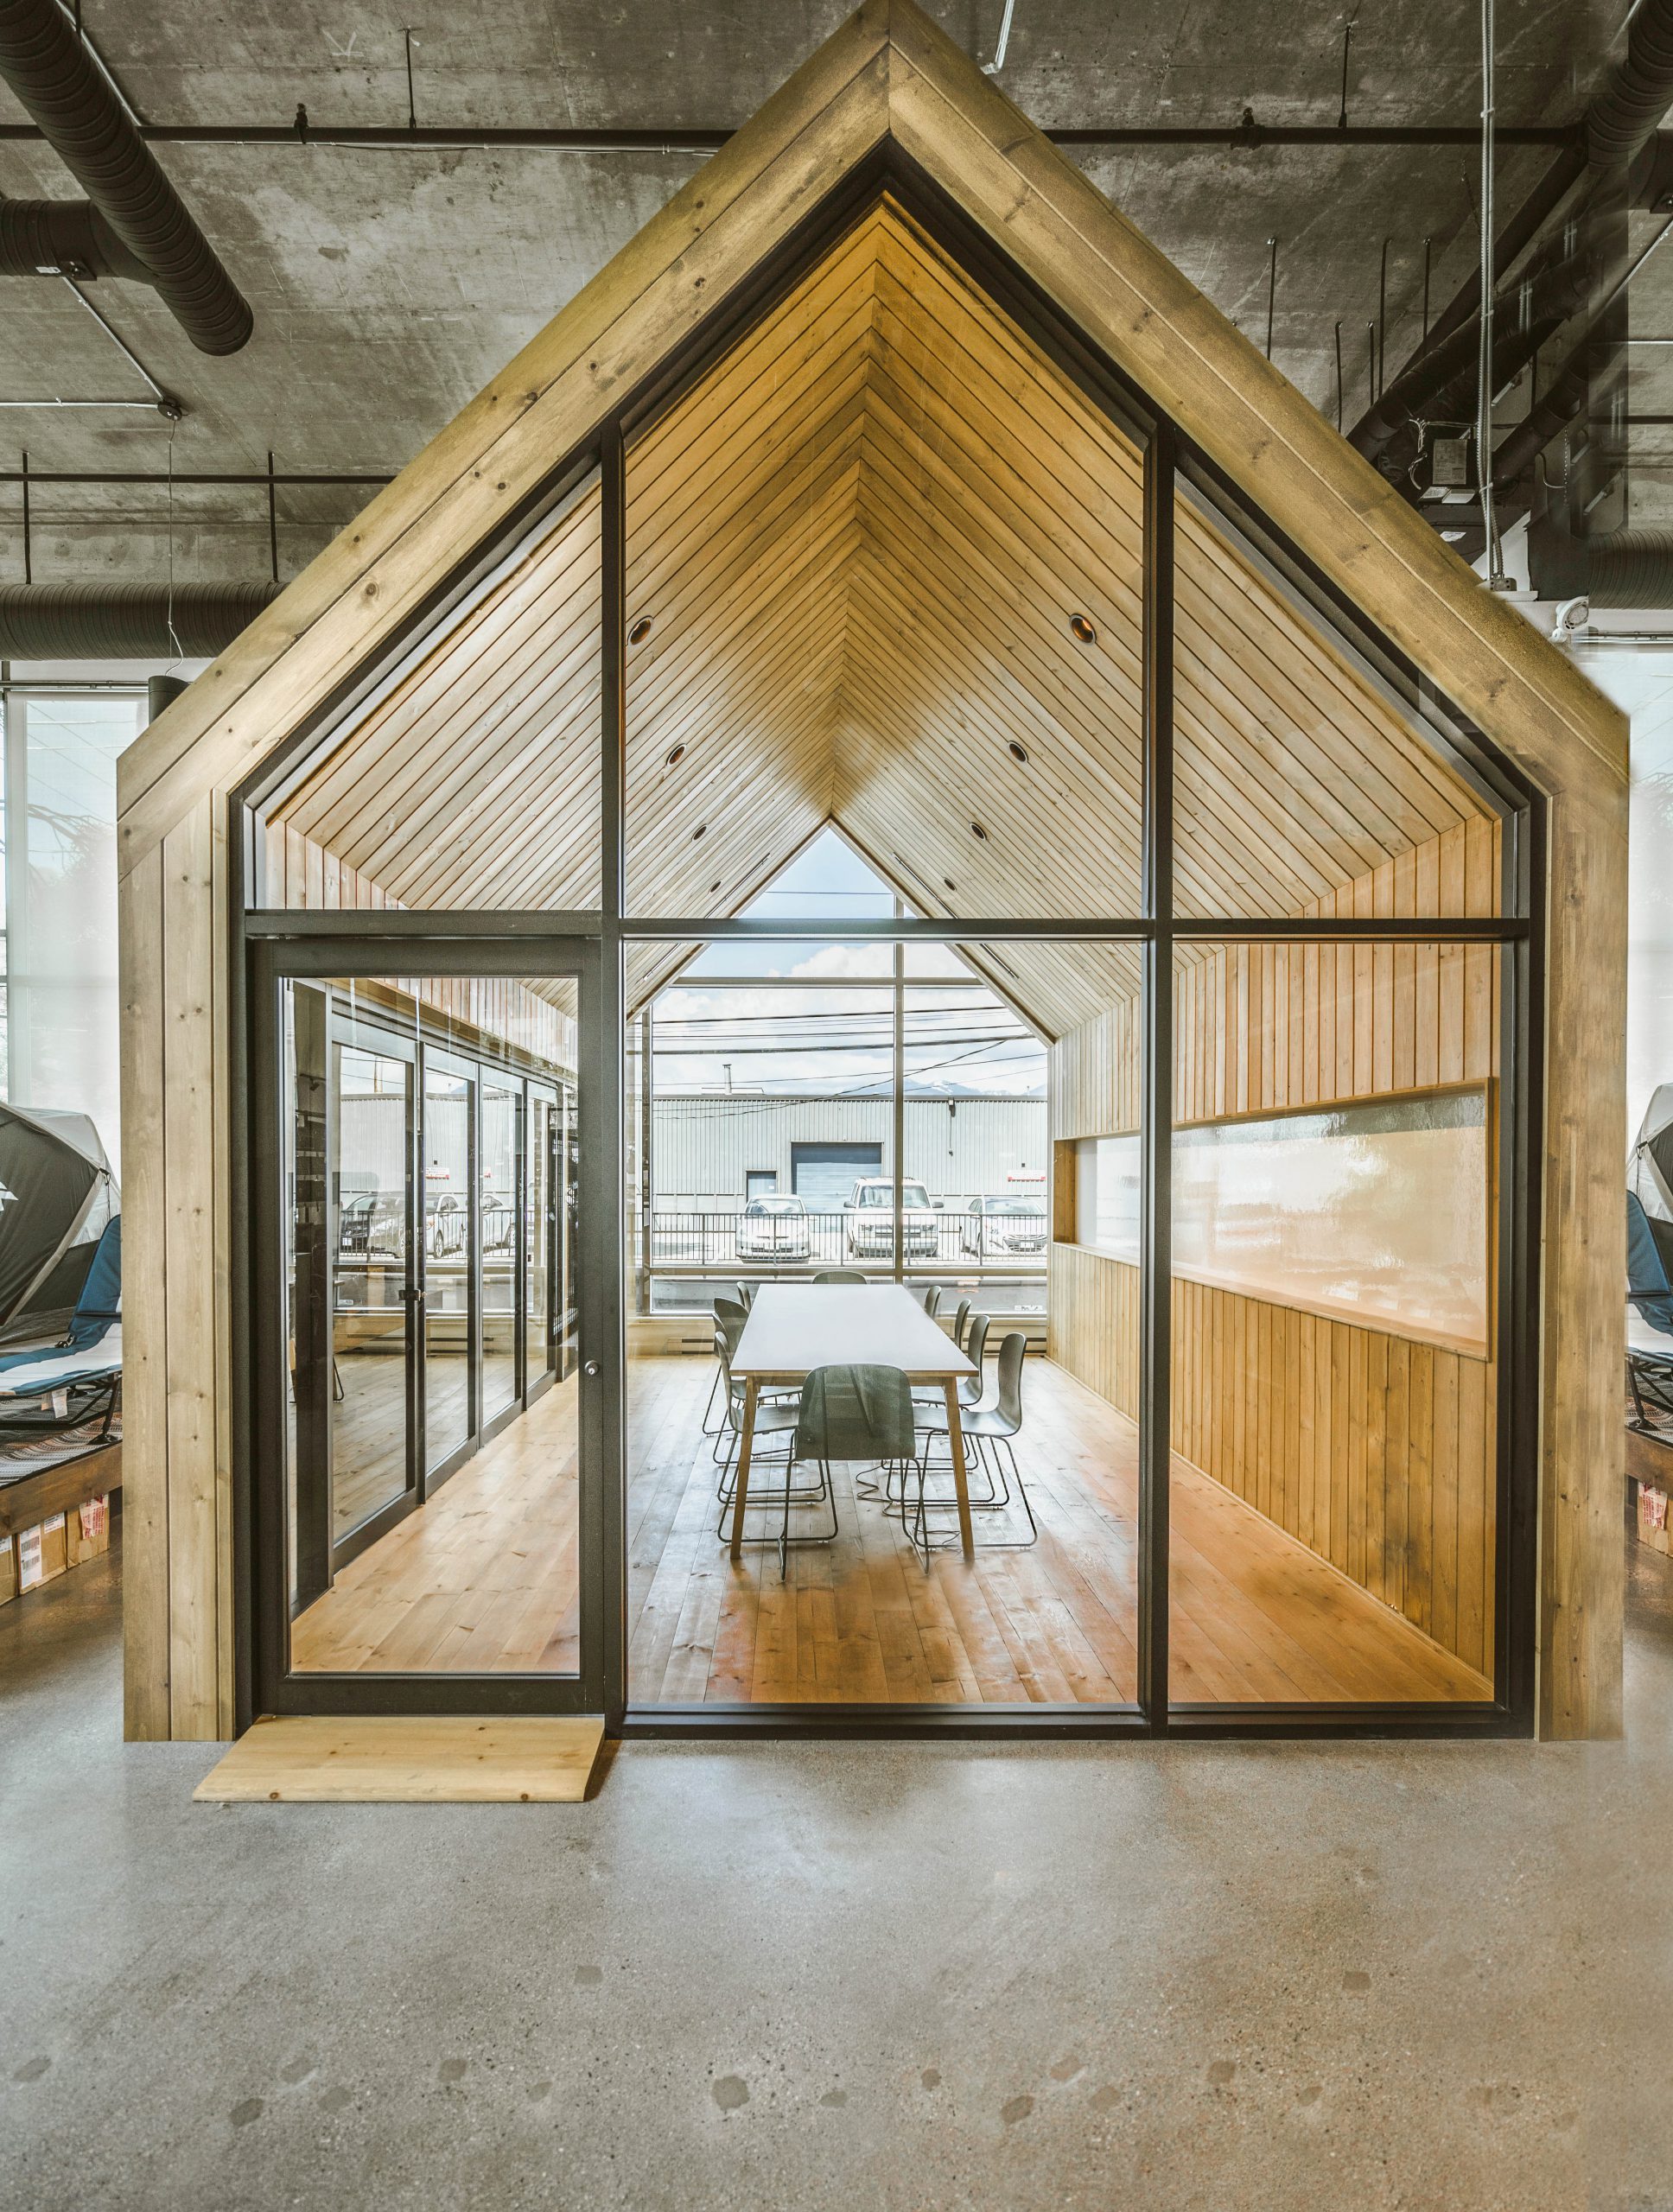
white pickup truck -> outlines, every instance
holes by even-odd
[[[854,1259],[894,1257],[894,1191],[892,1180],[884,1177],[858,1179],[843,1211],[847,1253]],[[902,1185],[902,1235],[906,1257],[935,1257],[938,1239],[938,1215],[922,1183],[907,1179]]]

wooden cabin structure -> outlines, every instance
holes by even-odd
[[[379,1711],[588,1710],[671,1726],[689,1704],[838,1707],[911,1726],[984,1700],[1015,1726],[1428,1727],[1604,1736],[1619,1726],[1626,751],[1624,722],[912,4],[870,0],[122,759],[128,1726],[135,1737],[224,1738],[272,1710]],[[714,1471],[648,1440],[701,1420],[692,1362],[644,1381],[638,1422],[620,1302],[626,1021],[828,823],[897,892],[893,941],[947,943],[1050,1043],[1054,1154],[1047,1443],[1080,1488],[1034,1567],[941,1560],[919,1589],[867,1541],[863,1622],[832,1578],[807,1585],[805,1663],[768,1566],[728,1567],[691,1499]],[[584,1133],[572,1276],[579,1339],[542,1370],[525,1345],[471,1435],[558,1580],[497,1583],[355,1685],[367,1653],[439,1595],[417,1527],[469,1548],[479,1494],[417,1491],[359,1553],[325,1531],[314,1588],[293,1471],[308,1422],[331,1423],[354,1332],[309,1339],[297,1283],[342,1249],[344,1193],[309,1152],[340,1109],[298,1103],[335,1051],[385,1058],[403,1097],[429,1060]],[[1421,1268],[1396,1235],[1380,1289],[1320,1283],[1293,1250],[1258,1281],[1223,1246],[1189,1254],[1183,1179],[1220,1174],[1234,1147],[1423,1130],[1467,1154],[1481,1227],[1473,1315],[1399,1318]],[[1095,1179],[1129,1163],[1143,1198],[1135,1245],[1103,1230]],[[410,1261],[392,1326],[444,1344]],[[442,1251],[441,1218],[409,1197],[410,1236]],[[537,1500],[551,1455],[568,1455],[567,1503]]]

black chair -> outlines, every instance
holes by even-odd
[[[985,1496],[970,1496],[971,1512],[998,1512],[1011,1504],[1013,1486],[1027,1522],[1027,1536],[985,1541],[981,1548],[1025,1549],[1037,1542],[1038,1530],[1012,1444],[1023,1426],[1022,1372],[1027,1339],[1021,1331],[1006,1334],[999,1353],[994,1399],[961,1414],[961,1429],[966,1449],[967,1485],[972,1456],[988,1484]],[[917,1496],[902,1516],[906,1535],[926,1562],[931,1550],[955,1547],[960,1540],[956,1526],[949,1535],[933,1529],[929,1516],[957,1512],[954,1488],[932,1494],[928,1488],[930,1452],[936,1435],[947,1436],[945,1410],[939,1423],[932,1418],[925,1424],[925,1448],[917,1463]],[[951,1478],[950,1445],[947,1472]]]
[[[1637,1427],[1652,1434],[1645,1400],[1660,1413],[1673,1414],[1673,1287],[1650,1222],[1639,1198],[1629,1192],[1627,1195],[1627,1379],[1635,1409]]]

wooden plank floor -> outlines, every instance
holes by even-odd
[[[258,1719],[193,1792],[197,1802],[582,1802],[603,1738],[602,1717],[292,1717]]]
[[[433,1498],[341,1570],[330,1590],[291,1624],[293,1666],[302,1671],[524,1672],[574,1674],[579,1667],[576,1382],[574,1376],[544,1393],[532,1408],[461,1466]]]
[[[716,1469],[698,1427],[714,1371],[706,1360],[669,1357],[629,1363],[629,1690],[633,1702],[1130,1702],[1135,1695],[1136,1440],[1131,1423],[1053,1363],[1030,1359],[1025,1371],[1026,1429],[1018,1453],[1041,1533],[1034,1550],[937,1555],[926,1573],[898,1528],[836,1468],[838,1541],[792,1553],[784,1580],[773,1551],[750,1550],[736,1569],[716,1536]],[[354,1561],[292,1629],[296,1666],[305,1669],[574,1671],[577,1656],[574,1380],[547,1394],[448,1483],[436,1498]],[[1172,1498],[1174,1695],[1185,1701],[1339,1701],[1481,1699],[1483,1679],[1241,1501],[1176,1459]]]
[[[1025,1371],[1026,1429],[1017,1452],[1041,1533],[1032,1551],[936,1555],[926,1573],[875,1503],[856,1500],[847,1469],[835,1469],[840,1532],[836,1543],[792,1551],[782,1581],[774,1552],[755,1549],[735,1568],[716,1536],[716,1470],[697,1428],[713,1372],[707,1361],[671,1358],[634,1361],[629,1368],[630,1697],[634,1703],[763,1701],[1131,1702],[1136,1694],[1136,1434],[1130,1421],[1052,1363],[1030,1359]],[[1417,1630],[1198,1471],[1176,1459],[1173,1487],[1173,1695],[1182,1702],[1482,1699],[1488,1685]]]

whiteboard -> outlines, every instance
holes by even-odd
[[[1489,1334],[1489,1203],[1492,1184],[1487,1086],[1475,1085],[1296,1114],[1226,1121],[1176,1130],[1172,1159],[1174,1272],[1215,1286],[1486,1355]],[[1080,1140],[1077,1164],[1077,1241],[1136,1266],[1140,1255],[1140,1138],[1135,1134]]]

